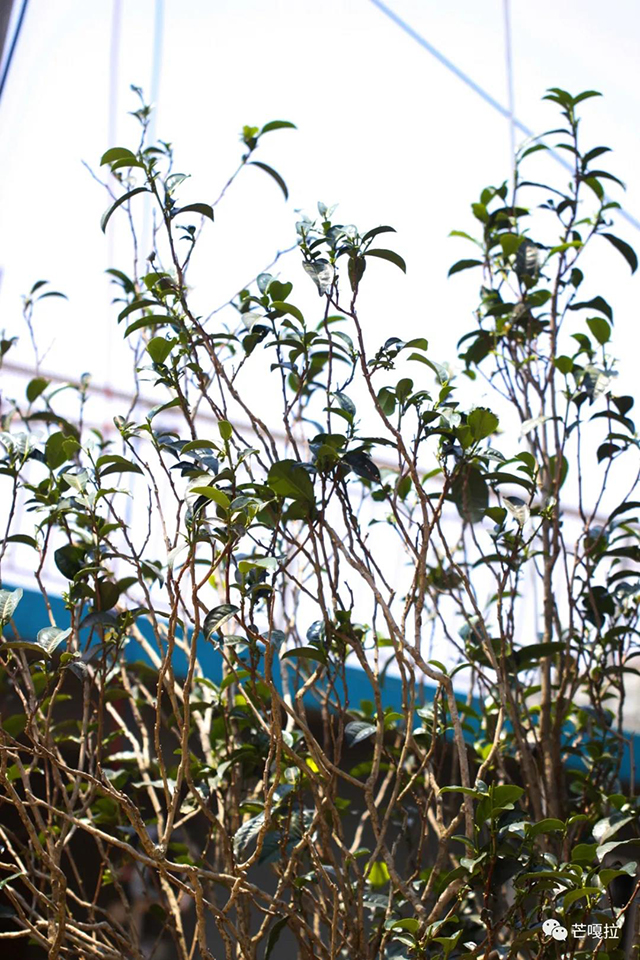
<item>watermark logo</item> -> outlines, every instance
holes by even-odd
[[[555,940],[560,941],[566,940],[568,936],[568,932],[567,928],[561,925],[557,919],[553,918],[548,918],[543,923],[542,928],[545,935],[550,936]]]
[[[598,939],[614,939],[620,937],[620,929],[617,923],[574,923],[571,927],[571,933],[572,937],[579,939],[586,937],[594,937]],[[568,939],[569,931],[556,918],[549,918],[544,920],[542,928],[544,934],[558,941],[564,941]]]

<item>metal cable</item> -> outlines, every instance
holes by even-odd
[[[461,70],[381,0],[369,0],[373,4],[401,29],[478,95],[494,109],[512,122],[513,126],[529,137],[535,136],[534,132],[480,86],[467,74]],[[573,174],[574,170],[571,165],[562,155],[552,148],[547,148],[547,152],[561,165]],[[618,214],[640,232],[640,221],[620,206]]]
[[[28,3],[28,0],[23,0],[23,2],[9,50],[6,58],[4,67],[0,81],[0,100],[4,91],[13,58],[17,45],[19,37],[23,24]]]

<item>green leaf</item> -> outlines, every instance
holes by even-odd
[[[218,428],[221,436],[224,441],[228,441],[232,438],[233,430],[232,425],[226,420],[220,420],[218,423]]]
[[[272,301],[286,301],[293,288],[293,284],[289,282],[283,283],[277,280],[272,280],[268,285],[267,292]]]
[[[363,256],[358,256],[354,254],[349,256],[348,263],[348,273],[351,289],[355,292],[364,274],[366,267],[366,262]]]
[[[372,239],[376,236],[383,233],[392,232],[397,232],[392,226],[383,225],[372,229],[366,232],[362,238],[362,244]]]
[[[574,303],[568,306],[568,309],[574,311],[582,309],[594,309],[605,314],[609,320],[613,323],[613,312],[611,307],[605,299],[599,295],[590,300]]]
[[[296,306],[282,301],[274,300],[272,303],[272,308],[282,313],[293,315],[300,323],[304,323],[304,318],[302,313]]]
[[[118,324],[127,316],[131,313],[147,307],[158,307],[158,302],[154,300],[138,299],[127,305],[118,315]]]
[[[313,646],[303,646],[293,648],[282,654],[281,660],[299,657],[319,662],[319,663],[326,664],[326,654],[320,648]]]
[[[64,447],[67,437],[61,431],[50,434],[45,445],[45,458],[47,466],[53,471],[58,468],[69,459],[65,451]]]
[[[135,155],[130,149],[119,147],[114,147],[107,150],[102,156],[100,161],[100,165],[103,165],[107,163],[112,163],[115,161],[125,159],[136,159]]]
[[[524,239],[521,235],[506,233],[500,235],[499,240],[504,255],[508,257],[516,253],[517,250],[522,243]]]
[[[126,329],[124,336],[125,338],[139,329],[172,323],[176,323],[176,319],[170,315],[165,316],[159,315],[161,316],[144,316],[131,323]]]
[[[288,190],[285,182],[278,172],[268,165],[260,161],[251,161],[246,165],[254,165],[265,171],[270,176],[274,179],[282,191],[286,201],[288,198]]]
[[[353,747],[358,743],[376,734],[377,730],[376,725],[363,721],[352,721],[345,726],[345,735],[348,747]]]
[[[40,630],[37,635],[37,643],[42,647],[46,654],[50,657],[55,649],[69,637],[72,632],[71,628],[63,629],[49,626]]]
[[[392,919],[385,922],[385,929],[394,930],[398,929],[407,931],[412,934],[416,934],[420,926],[419,921],[415,918],[403,918],[405,919],[395,920]]]
[[[172,212],[171,217],[172,219],[181,214],[189,212],[197,213],[214,221],[214,212],[213,207],[209,204],[200,202],[196,202],[177,209]]]
[[[101,228],[104,233],[106,231],[106,227],[112,215],[117,208],[129,200],[134,196],[143,192],[150,192],[148,188],[144,187],[136,187],[117,199],[108,209],[101,218]]]
[[[259,136],[272,131],[280,129],[297,129],[296,125],[289,121],[273,120],[264,125],[260,131]],[[264,960],[268,960],[266,956]]]
[[[580,94],[573,98],[573,103],[577,104],[587,99],[594,97],[599,97],[603,95],[599,92],[594,90],[589,90]]]
[[[172,408],[180,406],[180,399],[177,397],[170,401],[157,405],[150,410],[147,415],[147,421],[150,421],[159,413]]]
[[[96,463],[96,468],[102,477],[115,473],[123,473],[127,472],[132,473],[142,474],[143,472],[140,466],[119,455],[104,455],[99,458]]]
[[[378,861],[372,864],[369,874],[367,878],[373,888],[381,887],[388,883],[390,878],[388,867],[384,861]]]
[[[36,539],[28,535],[24,534],[15,534],[6,538],[6,543],[17,543],[21,544],[28,545],[38,550],[38,543]]]
[[[573,369],[574,364],[572,359],[570,357],[563,355],[557,357],[554,361],[555,366],[562,374],[566,375],[570,373]]]
[[[0,646],[0,650],[23,650],[31,653],[36,654],[36,658],[42,660],[46,659],[46,654],[42,648],[36,642],[22,641],[9,641],[1,644]]]
[[[228,496],[223,491],[213,486],[207,485],[205,486],[198,486],[190,488],[190,492],[198,495],[203,496],[219,505],[225,510],[229,508],[231,502]]]
[[[571,854],[571,860],[578,862],[591,862],[595,858],[598,847],[598,843],[579,843],[573,847]]]
[[[314,496],[313,485],[308,472],[294,460],[281,460],[271,466],[267,480],[268,485],[276,495],[300,501],[314,502]]]
[[[559,483],[558,490],[562,487],[566,479],[568,473],[569,465],[567,458],[562,455],[562,461],[560,469]],[[551,457],[549,462],[550,466],[551,477],[555,479],[557,472],[557,458],[555,455]]]
[[[567,908],[577,901],[586,897],[597,895],[601,897],[602,893],[601,888],[591,886],[573,890],[572,890],[565,894],[563,898],[563,903],[565,910]]]
[[[633,248],[624,241],[612,234],[604,233],[601,235],[606,238],[621,254],[629,264],[632,274],[637,270],[638,264],[637,256]]]
[[[512,656],[518,670],[524,669],[532,664],[538,664],[542,658],[554,655],[561,652],[565,649],[565,644],[560,641],[549,641],[549,642],[530,644],[513,651]]]
[[[529,826],[529,836],[534,837],[539,835],[561,830],[564,831],[565,825],[563,821],[555,818],[546,818]]]
[[[348,416],[351,423],[356,414],[357,410],[356,406],[352,400],[343,391],[336,391],[334,395],[338,401],[341,408]]]
[[[237,858],[239,857],[257,837],[264,823],[265,813],[261,813],[247,821],[237,830],[233,840],[234,851]]]
[[[457,472],[451,487],[451,495],[461,517],[468,522],[477,523],[482,519],[488,506],[488,486],[480,471],[474,467],[467,465]]]
[[[456,262],[448,271],[448,277],[467,269],[483,265],[483,261],[472,259],[464,259]]]
[[[84,564],[85,552],[84,548],[77,545],[67,544],[54,552],[54,560],[58,569],[66,579],[72,580],[82,568]]]
[[[0,590],[0,626],[4,626],[12,617],[14,612],[23,596],[23,590],[19,588],[13,591],[5,590]]]
[[[209,611],[203,623],[203,632],[206,639],[211,640],[214,633],[226,622],[239,612],[239,607],[232,604],[222,604]]]
[[[587,319],[587,324],[591,332],[600,345],[604,345],[610,340],[611,332],[611,328],[609,324],[605,319],[599,317]]]
[[[348,465],[357,476],[374,483],[380,483],[381,479],[379,470],[368,454],[363,451],[353,451],[348,453],[342,458],[342,462]]]
[[[252,557],[252,558],[239,561],[238,564],[238,568],[241,573],[246,573],[253,569],[264,569],[274,573],[278,567],[278,561],[273,557]]]
[[[589,176],[585,176],[581,178],[585,184],[590,187],[600,201],[604,201],[604,190],[601,184],[597,178]]]
[[[455,785],[445,786],[440,788],[439,793],[459,792],[472,797],[478,798],[480,795],[480,791],[474,788]]]
[[[36,377],[29,382],[26,389],[26,395],[29,402],[33,403],[37,397],[41,395],[50,382],[48,379],[41,377]]]
[[[270,930],[265,951],[264,960],[269,960],[272,952],[279,938],[282,931],[288,922],[288,917],[285,916],[278,919]],[[291,123],[289,126],[293,126]]]
[[[147,350],[154,362],[159,364],[163,364],[177,342],[176,338],[167,340],[163,337],[153,337],[147,344]]]
[[[501,807],[507,804],[511,804],[520,799],[524,792],[524,789],[516,785],[508,784],[494,786],[493,795],[493,803],[494,809]]]
[[[624,840],[615,840],[609,841],[600,845],[592,845],[597,846],[596,855],[599,862],[602,862],[605,856],[613,850],[621,846],[639,842],[636,838]]]
[[[599,871],[598,877],[605,888],[615,879],[620,876],[634,876],[637,869],[637,862],[633,861],[629,861],[623,865],[620,869],[612,868],[605,868]]]
[[[403,258],[398,254],[396,252],[380,248],[376,248],[374,249],[367,249],[363,254],[365,257],[372,256],[383,259],[397,266],[406,274],[406,264]]]
[[[488,409],[479,407],[472,411],[468,416],[467,423],[471,430],[474,440],[480,440],[485,438],[494,433],[498,427],[499,423],[498,417]]]

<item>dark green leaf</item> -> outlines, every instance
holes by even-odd
[[[196,213],[208,218],[212,221],[214,220],[214,210],[210,204],[200,202],[196,202],[174,210],[171,215],[172,219],[181,214],[189,212]]]
[[[282,313],[289,314],[295,317],[300,323],[304,323],[304,317],[300,310],[295,306],[286,302],[274,300],[272,303],[272,308]]]
[[[638,264],[637,255],[631,246],[619,238],[609,233],[603,233],[602,236],[606,238],[622,255],[630,266],[632,274],[637,270]]]
[[[464,259],[455,263],[448,271],[448,276],[451,276],[466,269],[483,265],[483,261],[472,259]]]
[[[125,307],[118,315],[118,324],[127,316],[131,313],[137,310],[149,307],[158,307],[158,302],[153,300],[141,299],[137,299]]]
[[[143,328],[152,327],[169,324],[177,322],[175,318],[167,315],[168,316],[144,316],[136,320],[126,328],[124,336],[126,338],[132,333]]]
[[[285,182],[278,172],[268,165],[260,161],[250,161],[248,165],[254,165],[263,170],[274,179],[281,189],[284,195],[285,199],[288,199],[288,190]]]
[[[82,547],[72,544],[68,544],[54,551],[54,560],[58,569],[66,579],[72,580],[82,568],[84,564],[85,551]]]
[[[301,501],[314,502],[313,484],[308,472],[294,460],[281,460],[272,465],[268,475],[267,483],[276,495]]]
[[[142,469],[136,464],[119,455],[104,455],[99,458],[96,463],[97,469],[102,477],[115,473],[131,472],[141,474],[143,473]]]
[[[313,646],[302,646],[293,648],[287,651],[282,655],[281,659],[297,658],[298,657],[315,661],[326,665],[326,655],[320,648]]]
[[[570,304],[568,309],[574,311],[581,309],[594,309],[604,313],[611,322],[613,322],[613,313],[612,309],[606,300],[602,296],[596,296],[590,300]]]
[[[362,278],[366,268],[366,262],[364,258],[365,257],[353,255],[349,257],[348,264],[348,273],[351,289],[355,292]]]
[[[34,537],[24,534],[16,534],[10,536],[6,538],[6,543],[17,543],[21,544],[28,545],[38,550],[38,544]]]
[[[467,465],[462,468],[456,475],[451,487],[451,495],[461,517],[471,523],[475,523],[481,520],[488,505],[488,488],[487,483],[478,469]]]
[[[239,612],[239,608],[232,604],[222,604],[212,609],[207,615],[203,624],[203,632],[206,639],[211,640],[213,635],[220,627]]]
[[[272,280],[268,285],[267,292],[272,301],[278,301],[285,302],[287,299],[293,288],[293,284],[289,282],[283,283],[277,280]]]
[[[29,402],[33,403],[35,399],[43,393],[50,381],[45,378],[37,377],[30,381],[26,389],[26,395]]]
[[[260,131],[260,136],[264,134],[275,130],[288,128],[291,129],[297,129],[296,125],[289,121],[275,120],[264,125]],[[266,956],[264,960],[267,960]]]
[[[165,403],[157,405],[150,410],[147,415],[147,419],[149,422],[159,413],[172,408],[180,406],[180,399],[177,397]]]
[[[285,916],[278,919],[270,930],[265,953],[264,960],[269,960],[272,952],[278,940],[283,929],[288,924],[288,917]]]
[[[198,486],[190,488],[190,492],[205,497],[209,500],[214,502],[220,506],[225,510],[229,508],[231,502],[229,498],[222,490],[210,485]]]
[[[352,721],[345,726],[345,738],[349,747],[353,747],[358,743],[376,734],[377,729],[376,725],[363,721]]]
[[[106,231],[106,227],[112,215],[116,209],[134,196],[143,192],[151,192],[145,187],[136,187],[119,198],[110,206],[101,219],[101,228],[104,233]]]
[[[377,467],[368,454],[362,451],[353,451],[345,455],[342,459],[343,462],[348,464],[355,473],[360,477],[375,483],[380,483],[380,473]]]
[[[390,226],[380,226],[370,230],[366,232],[362,238],[362,242],[364,243],[369,240],[380,234],[390,232],[396,232],[394,228]]]
[[[555,818],[546,818],[536,823],[529,826],[529,835],[534,838],[540,834],[544,834],[556,831],[564,831],[565,825],[563,821]]]
[[[380,248],[368,249],[364,252],[364,256],[374,256],[385,260],[397,266],[406,274],[406,264],[403,258],[398,254],[396,252]]]

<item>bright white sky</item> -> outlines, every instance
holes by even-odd
[[[194,174],[184,193],[191,201],[212,199],[240,157],[240,126],[280,118],[295,121],[299,132],[277,132],[265,139],[259,156],[282,172],[292,197],[286,205],[277,187],[259,169],[248,170],[222,207],[193,277],[206,312],[226,299],[293,240],[294,208],[314,211],[317,199],[339,204],[340,219],[366,228],[388,222],[399,230],[392,243],[409,264],[406,281],[392,266],[380,262],[363,301],[380,335],[428,336],[436,359],[455,359],[454,341],[467,329],[479,279],[472,273],[447,281],[449,264],[471,253],[464,241],[446,238],[452,228],[473,229],[469,206],[483,186],[508,177],[509,135],[508,122],[394,24],[369,0],[165,0],[164,36],[156,134],[177,144],[178,168]],[[43,369],[74,377],[87,368],[98,383],[118,383],[125,368],[121,331],[114,326],[103,269],[128,264],[118,253],[118,225],[106,240],[98,228],[106,197],[80,163],[96,165],[109,140],[112,0],[31,0],[0,110],[0,268],[0,325],[22,338],[12,360],[30,363],[31,350],[20,320],[20,295],[42,277],[70,295],[70,302],[45,300],[35,324],[45,342],[55,340]],[[629,183],[626,207],[640,219],[639,133],[637,101],[640,45],[640,6],[631,0],[605,5],[595,0],[540,0],[535,6],[511,0],[516,115],[536,132],[556,124],[554,106],[539,102],[547,86],[601,90],[606,97],[586,106],[585,136],[616,148],[608,167]],[[501,103],[507,103],[502,0],[461,0],[449,5],[430,0],[388,0],[394,11]],[[128,84],[151,88],[155,0],[122,0],[120,53],[117,73],[116,144],[134,146],[137,130],[127,111],[136,107]],[[638,310],[637,283],[620,257],[604,243],[591,294],[602,292],[616,307],[618,355],[627,355],[634,344]],[[295,257],[283,271],[312,294]],[[632,242],[640,240],[635,229],[622,222],[618,232]]]

